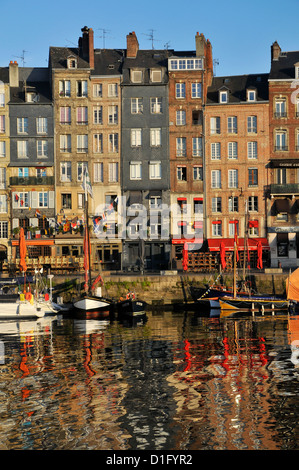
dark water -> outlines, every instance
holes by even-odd
[[[4,354],[0,366],[0,449],[31,450],[190,450],[285,450],[298,449],[299,427],[298,391],[299,363],[294,345],[299,338],[298,317],[282,317],[257,319],[225,320],[201,318],[191,314],[162,312],[157,314],[149,313],[147,323],[133,327],[115,323],[56,318],[20,322],[0,322],[0,345]]]

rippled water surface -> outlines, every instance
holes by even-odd
[[[64,450],[68,449],[121,450],[277,450],[298,449],[299,425],[298,395],[299,363],[296,347],[299,336],[298,317],[286,317],[227,320],[202,318],[191,313],[149,312],[147,322],[133,327],[116,322],[96,321],[83,321],[61,318],[46,318],[38,321],[0,322],[0,345],[2,354],[0,366],[0,449]]]

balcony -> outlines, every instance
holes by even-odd
[[[54,185],[54,176],[46,176],[40,177],[34,176],[30,176],[28,177],[10,177],[10,184],[11,186],[26,185],[34,185],[32,186],[39,185]]]
[[[299,194],[299,183],[296,183],[292,184],[271,184],[270,187],[270,194]]]

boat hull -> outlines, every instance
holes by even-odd
[[[17,301],[2,301],[0,306],[1,308],[0,315],[0,319],[16,319],[35,318],[39,318],[44,317],[46,313],[44,309],[40,306],[31,303],[26,301],[21,301],[15,300]]]
[[[262,315],[269,314],[271,315],[284,314],[288,312],[289,304],[287,300],[271,298],[236,298],[224,297],[219,299],[220,309],[220,317],[239,316],[237,315],[243,314]]]
[[[139,300],[128,299],[128,300],[121,301],[117,303],[118,320],[119,319],[130,319],[145,318],[146,316],[146,308],[147,304],[145,301]]]
[[[96,319],[100,319],[109,318],[111,311],[111,301],[103,298],[91,296],[87,296],[80,298],[73,303],[73,308],[76,318]]]

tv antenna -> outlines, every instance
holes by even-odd
[[[103,28],[99,28],[100,31],[102,31],[102,35],[97,37],[104,39],[103,40],[103,49],[105,49],[105,44],[106,34],[112,31],[104,29]]]
[[[147,36],[148,36],[148,37],[152,44],[152,49],[154,49],[154,41],[158,41],[154,39],[154,32],[155,30],[153,29],[148,30],[150,31],[150,34],[148,34],[142,33]]]
[[[23,50],[22,51],[22,55],[20,56],[15,56],[13,57],[20,58],[22,61],[22,66],[24,67],[25,62],[26,64],[25,59],[25,53],[29,51]]]
[[[168,50],[170,45],[170,41],[169,41],[165,43],[164,46],[165,49]]]

